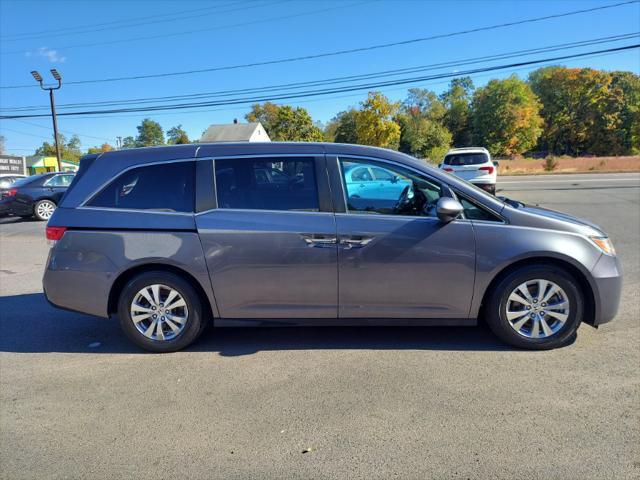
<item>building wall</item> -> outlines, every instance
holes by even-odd
[[[251,142],[267,142],[271,141],[270,138],[262,126],[261,125],[256,128],[256,129],[251,136],[249,140]]]

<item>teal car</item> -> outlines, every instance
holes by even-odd
[[[360,204],[363,198],[366,199],[367,204],[376,203],[373,205],[366,205],[373,208],[385,208],[392,209],[396,204],[400,198],[404,190],[412,184],[411,180],[407,178],[401,177],[387,170],[376,165],[370,165],[359,163],[346,165],[344,175],[347,197],[350,204],[356,207],[362,207]]]

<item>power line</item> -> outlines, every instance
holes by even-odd
[[[365,0],[367,1],[358,2],[346,5],[342,4],[317,10],[267,18],[227,25],[221,25],[179,32],[169,33],[164,33],[155,35],[135,37],[130,38],[107,41],[52,47],[58,50],[67,50],[77,48],[93,47],[104,45],[110,45],[122,43],[130,43],[135,41],[157,39],[211,31],[218,31],[226,29],[271,22],[279,20],[288,19],[317,14],[338,9],[348,8],[378,0]],[[0,53],[2,55],[20,54],[24,53],[24,49]]]
[[[43,139],[48,139],[51,137],[39,135],[12,129],[11,128],[1,127],[0,131],[8,131],[10,132],[19,134],[38,138]]]
[[[405,45],[440,39],[520,25],[576,15],[618,7],[639,2],[639,0],[629,0],[623,2],[591,8],[532,18],[452,32],[388,43],[322,53],[256,62],[183,71],[141,75],[82,80],[66,82],[67,85],[72,85],[137,80],[178,76],[254,67],[295,62],[355,53]],[[27,85],[0,86],[0,89],[33,88],[33,84]]]
[[[107,141],[111,141],[112,139],[104,137],[98,137],[79,133],[67,130],[59,129],[60,132],[69,134],[70,135],[74,135],[79,137],[88,138],[96,140]],[[48,130],[50,130],[50,127],[45,126],[37,124],[32,122],[28,122],[23,120],[13,119],[13,121],[32,126]]]
[[[142,16],[119,20],[79,26],[58,28],[32,32],[24,32],[16,34],[0,35],[0,39],[7,41],[12,37],[17,37],[43,35],[76,30],[83,30],[102,26],[117,25],[123,23],[128,23],[156,18],[167,17],[173,17],[188,13],[200,12],[204,11],[213,10],[221,7],[221,5],[215,5],[217,6],[185,10],[163,14]],[[240,3],[244,3],[243,0],[222,5],[222,7],[230,6]],[[25,38],[21,38],[23,41]]]
[[[209,13],[199,13],[195,15],[179,16],[172,16],[171,18],[135,23],[130,25],[112,26],[107,26],[100,28],[91,28],[76,32],[53,34],[49,34],[38,37],[34,37],[4,40],[2,42],[11,42],[28,40],[47,39],[57,37],[98,32],[103,31],[110,31],[154,24],[180,21],[195,18],[199,18],[205,15],[228,13],[271,6],[292,0],[279,0],[270,3],[266,3],[259,5],[251,4],[247,5],[248,2],[235,2],[238,3],[244,3],[242,7],[225,10],[220,10]],[[67,47],[58,47],[61,48],[69,48]]]
[[[345,83],[357,80],[381,78],[438,69],[446,67],[456,66],[456,67],[541,53],[545,53],[625,40],[640,36],[640,32],[629,33],[535,48],[447,62],[374,72],[363,74],[329,78],[328,79],[289,83],[276,85],[180,95],[138,98],[132,99],[74,103],[62,104],[58,106],[60,110],[96,106],[116,106],[120,105],[158,103],[164,101],[202,98],[222,97],[237,94],[259,93],[287,88],[295,89],[313,86]],[[36,111],[47,107],[45,105],[39,106],[32,106],[0,108],[4,112],[19,112]]]
[[[338,93],[336,94],[331,94],[321,97],[320,96],[309,99],[298,99],[295,104],[306,104],[324,101],[327,99],[340,99],[361,97],[361,93],[352,93],[342,94]],[[115,116],[118,118],[137,118],[148,117],[148,113],[136,114],[128,114],[87,115],[80,115],[73,117],[69,117],[68,120],[105,119]],[[191,113],[230,112],[246,110],[245,104],[241,104],[232,105],[232,109],[227,107],[199,109]],[[515,72],[528,71],[538,68],[555,65],[554,61],[532,65],[509,69],[508,72]],[[570,64],[574,61],[595,58],[601,58],[625,52],[609,52],[597,54],[586,55],[577,59],[569,59],[562,64]],[[433,81],[417,82],[417,87],[422,88],[429,86],[449,83],[450,78]],[[154,112],[154,117],[176,115],[182,115],[184,112],[180,111]],[[492,73],[468,73],[467,76],[473,79],[484,78],[490,77]],[[405,89],[407,87],[403,86],[402,87],[390,88],[384,87],[379,90],[383,92],[397,92]],[[284,105],[287,103],[276,101],[275,105]]]
[[[49,139],[53,138],[53,135],[49,136],[45,136],[22,131],[9,128],[4,127],[0,127],[0,131],[6,131],[22,135],[43,139]],[[59,130],[60,133],[66,133],[73,136],[90,138],[103,141],[105,140],[110,141],[110,139],[103,137],[97,137],[86,135],[84,135],[69,131],[65,130]],[[47,127],[16,119],[11,119],[11,120],[30,125],[36,126],[47,129],[49,128]]]
[[[71,116],[101,114],[109,114],[129,112],[149,112],[167,110],[178,110],[214,106],[230,105],[289,99],[312,97],[344,92],[373,89],[387,86],[404,85],[428,80],[458,77],[481,72],[487,72],[568,59],[584,57],[590,55],[612,52],[616,52],[640,48],[640,44],[633,44],[620,47],[582,53],[514,63],[489,67],[480,68],[452,73],[445,73],[427,76],[407,78],[375,83],[351,85],[343,87],[306,91],[295,93],[289,93],[285,92],[271,96],[253,97],[246,97],[210,102],[197,102],[148,107],[139,107],[115,109],[73,112],[61,112],[59,116]],[[0,116],[1,119],[46,117],[48,114],[32,114],[28,115],[10,115]]]

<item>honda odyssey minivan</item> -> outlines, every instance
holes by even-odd
[[[364,146],[314,143],[215,143],[114,151],[83,157],[79,171],[49,221],[46,232],[51,247],[44,277],[44,291],[52,305],[102,317],[117,316],[125,335],[142,348],[157,352],[177,351],[193,343],[207,326],[358,325],[474,325],[482,318],[499,338],[516,347],[548,350],[570,343],[582,321],[596,327],[615,318],[621,290],[620,266],[610,239],[597,225],[558,212],[495,197],[458,178],[398,152]],[[367,171],[378,184],[362,187],[357,181],[368,182]]]

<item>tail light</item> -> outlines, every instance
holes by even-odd
[[[495,167],[493,166],[484,166],[482,167],[481,167],[477,170],[485,171],[489,174],[492,174],[494,171]]]
[[[16,188],[12,188],[4,192],[3,197],[11,197],[16,195],[17,194],[17,190]]]
[[[443,170],[446,172],[452,172],[455,171],[451,168],[444,168]]]
[[[46,238],[50,246],[54,246],[58,240],[62,238],[68,227],[54,227],[46,226]]]

